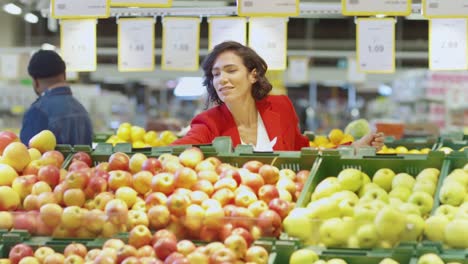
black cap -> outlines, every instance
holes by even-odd
[[[65,63],[59,55],[55,51],[49,50],[39,50],[32,56],[29,62],[28,68],[28,72],[31,77],[36,78],[46,78],[56,76],[62,73],[65,73],[66,69]]]

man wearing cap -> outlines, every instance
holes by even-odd
[[[41,131],[46,129],[50,130],[55,134],[58,144],[84,144],[91,145],[92,141],[92,124],[88,113],[81,103],[73,97],[70,87],[66,82],[66,67],[64,62],[60,56],[55,52],[50,50],[40,50],[32,56],[28,66],[28,71],[33,80],[33,86],[35,93],[39,96],[24,115],[20,137],[22,142],[27,144],[32,137]]]

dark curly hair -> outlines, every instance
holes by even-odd
[[[220,105],[224,103],[219,98],[213,85],[213,78],[212,69],[215,62],[219,55],[227,51],[232,51],[238,56],[242,58],[244,66],[246,67],[249,72],[256,69],[256,81],[252,87],[252,95],[255,100],[261,100],[272,90],[272,86],[265,75],[268,67],[265,61],[252,49],[237,42],[231,41],[226,41],[215,46],[211,53],[207,55],[202,64],[204,75],[203,85],[207,87],[208,96],[207,101],[207,107],[210,102]]]

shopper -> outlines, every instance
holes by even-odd
[[[46,129],[50,130],[55,134],[58,144],[85,144],[90,145],[92,142],[92,124],[88,113],[79,101],[74,98],[70,88],[66,81],[66,67],[64,62],[56,52],[49,50],[40,50],[32,56],[28,66],[28,71],[33,80],[33,86],[35,93],[39,96],[24,115],[20,138],[23,143],[28,144],[30,138],[41,131]]]
[[[215,46],[213,50],[205,59],[202,66],[204,73],[204,84],[207,88],[208,100],[217,105],[201,113],[192,120],[191,128],[185,136],[172,144],[196,144],[211,143],[215,137],[224,136],[231,136],[234,146],[241,144],[252,144],[257,151],[288,150],[299,150],[303,147],[309,146],[309,139],[300,133],[297,115],[291,102],[287,96],[281,95],[267,95],[273,88],[265,76],[267,69],[267,63],[252,49],[236,42],[228,41]],[[383,134],[370,134],[355,142],[355,146],[372,145],[379,148],[383,145]]]

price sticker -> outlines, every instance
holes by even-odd
[[[299,0],[237,0],[238,16],[271,16],[275,17],[280,16],[299,16]]]
[[[458,19],[430,19],[429,44],[429,68],[432,70],[463,70],[468,69],[467,50],[468,45],[467,40],[467,19],[460,18]]]
[[[108,18],[110,15],[110,0],[82,0],[78,1],[62,0],[51,0],[51,15],[53,18],[60,19],[94,18]]]
[[[395,21],[393,18],[387,19],[375,19],[361,18],[357,20],[357,52],[358,70],[369,73],[391,73],[395,71]]]
[[[381,14],[393,16],[407,16],[411,14],[411,0],[342,0],[342,14],[346,16],[367,16]]]
[[[110,4],[111,6],[122,7],[171,7],[172,5],[172,0],[110,0]]]
[[[118,65],[119,71],[153,71],[155,66],[154,53],[154,18],[123,18],[118,20]]]
[[[287,18],[250,18],[249,27],[249,46],[255,50],[266,62],[269,70],[286,70],[287,50]]]
[[[82,19],[78,20],[61,20],[61,53],[67,67],[67,70],[80,72],[87,71],[95,71],[97,63],[96,48],[96,25],[97,21],[94,19]]]
[[[221,43],[225,41],[235,41],[240,43],[246,46],[246,18],[240,17],[222,17],[218,18],[209,18],[209,50],[212,50],[214,46]]]
[[[163,36],[162,61],[161,66],[163,70],[198,71],[199,59],[199,37],[200,19],[198,18],[165,17],[163,21]]]
[[[466,0],[422,0],[422,10],[424,17],[429,18],[459,18],[468,17],[468,1]]]

